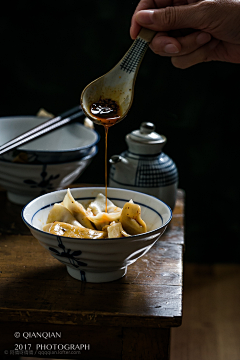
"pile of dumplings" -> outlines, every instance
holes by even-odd
[[[133,202],[132,200],[124,204],[124,208],[120,208],[115,205],[107,198],[107,212],[105,212],[106,202],[106,197],[101,193],[98,194],[95,200],[88,205],[86,210],[83,205],[74,199],[69,188],[62,203],[56,203],[50,211],[47,220],[46,225],[43,226],[43,231],[60,236],[70,237],[75,238],[92,239],[113,238],[126,237],[147,232],[147,227],[141,216],[141,207]]]

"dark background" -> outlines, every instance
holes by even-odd
[[[169,58],[159,57],[148,50],[140,69],[136,83],[134,102],[131,110],[127,118],[109,131],[108,156],[119,153],[127,148],[124,138],[126,134],[138,128],[142,121],[150,121],[155,123],[157,132],[165,135],[168,140],[164,150],[175,162],[179,171],[179,187],[186,191],[186,247],[185,260],[199,262],[239,262],[239,177],[238,173],[239,157],[239,103],[240,65],[217,62],[203,63],[184,70],[174,68]],[[78,104],[81,92],[88,83],[107,72],[120,60],[132,43],[129,34],[130,21],[138,1],[118,1],[106,0],[75,1],[41,2],[40,6],[32,1],[23,1],[5,6],[5,10],[1,9],[0,20],[1,56],[1,95],[0,116],[17,115],[33,115],[42,107],[56,115]],[[104,138],[103,129],[98,125],[97,130],[100,134],[99,153],[79,180],[84,183],[104,183]]]

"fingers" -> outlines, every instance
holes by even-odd
[[[156,54],[163,56],[171,56],[171,60],[173,65],[178,68],[184,69],[199,63],[202,62],[210,61],[214,59],[214,50],[219,43],[219,40],[212,38],[211,40],[211,35],[204,32],[198,31],[189,35],[181,37],[176,37],[176,38],[167,36],[167,33],[162,32],[157,34],[152,41],[150,47]]]
[[[157,34],[152,41],[150,47],[153,51],[155,53],[162,56],[181,56],[189,54],[195,51],[204,44],[205,44],[211,40],[211,35],[207,33],[197,31],[187,36],[177,37],[176,38],[167,36],[167,33],[162,32]]]
[[[146,10],[150,8],[154,8],[156,7],[153,0],[143,0],[141,1],[140,1],[132,17],[130,31],[130,35],[132,39],[135,39],[137,36],[141,28],[141,24],[140,26],[136,21],[136,17],[135,19],[137,13],[142,10]]]
[[[168,36],[168,34],[164,32],[158,32],[153,39],[150,45],[151,50],[156,54],[163,56],[171,56],[175,54],[181,53],[182,47],[180,42],[176,38]]]
[[[197,3],[192,3],[187,5],[171,6],[164,8],[159,9],[155,9],[141,10],[135,13],[134,18],[135,20],[140,26],[149,28],[149,29],[157,31],[169,31],[175,29],[192,28],[202,30],[206,24],[204,24],[205,18],[203,17],[203,13],[207,8],[202,6],[202,1]]]
[[[191,53],[185,55],[179,56],[173,56],[171,59],[173,65],[178,68],[185,69],[202,62],[206,62],[209,61],[214,60],[214,51],[220,41],[216,39],[213,38],[210,42],[194,51]]]
[[[132,17],[130,31],[130,35],[132,39],[135,39],[137,36],[142,26],[136,21],[136,15],[139,11],[144,10],[159,8],[162,8],[173,5],[172,4],[172,0],[141,0],[136,8],[136,9]],[[192,0],[194,1],[196,0]]]

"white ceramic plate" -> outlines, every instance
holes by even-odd
[[[16,161],[16,158],[20,156],[24,159],[26,163],[43,163],[48,164],[52,163],[72,161],[81,157],[85,156],[90,152],[92,147],[99,141],[99,135],[96,131],[85,126],[78,122],[73,122],[38,138],[14,150],[0,156],[0,160],[11,161]],[[0,118],[0,145],[1,145],[34,127],[46,121],[48,118],[33,116],[17,116],[15,117],[6,117]]]

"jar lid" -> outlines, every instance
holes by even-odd
[[[166,137],[159,134],[154,131],[155,130],[155,126],[153,123],[149,122],[143,122],[141,125],[139,130],[135,130],[130,133],[129,136],[130,139],[136,141],[143,143],[155,143],[153,144],[165,143],[166,141]]]

